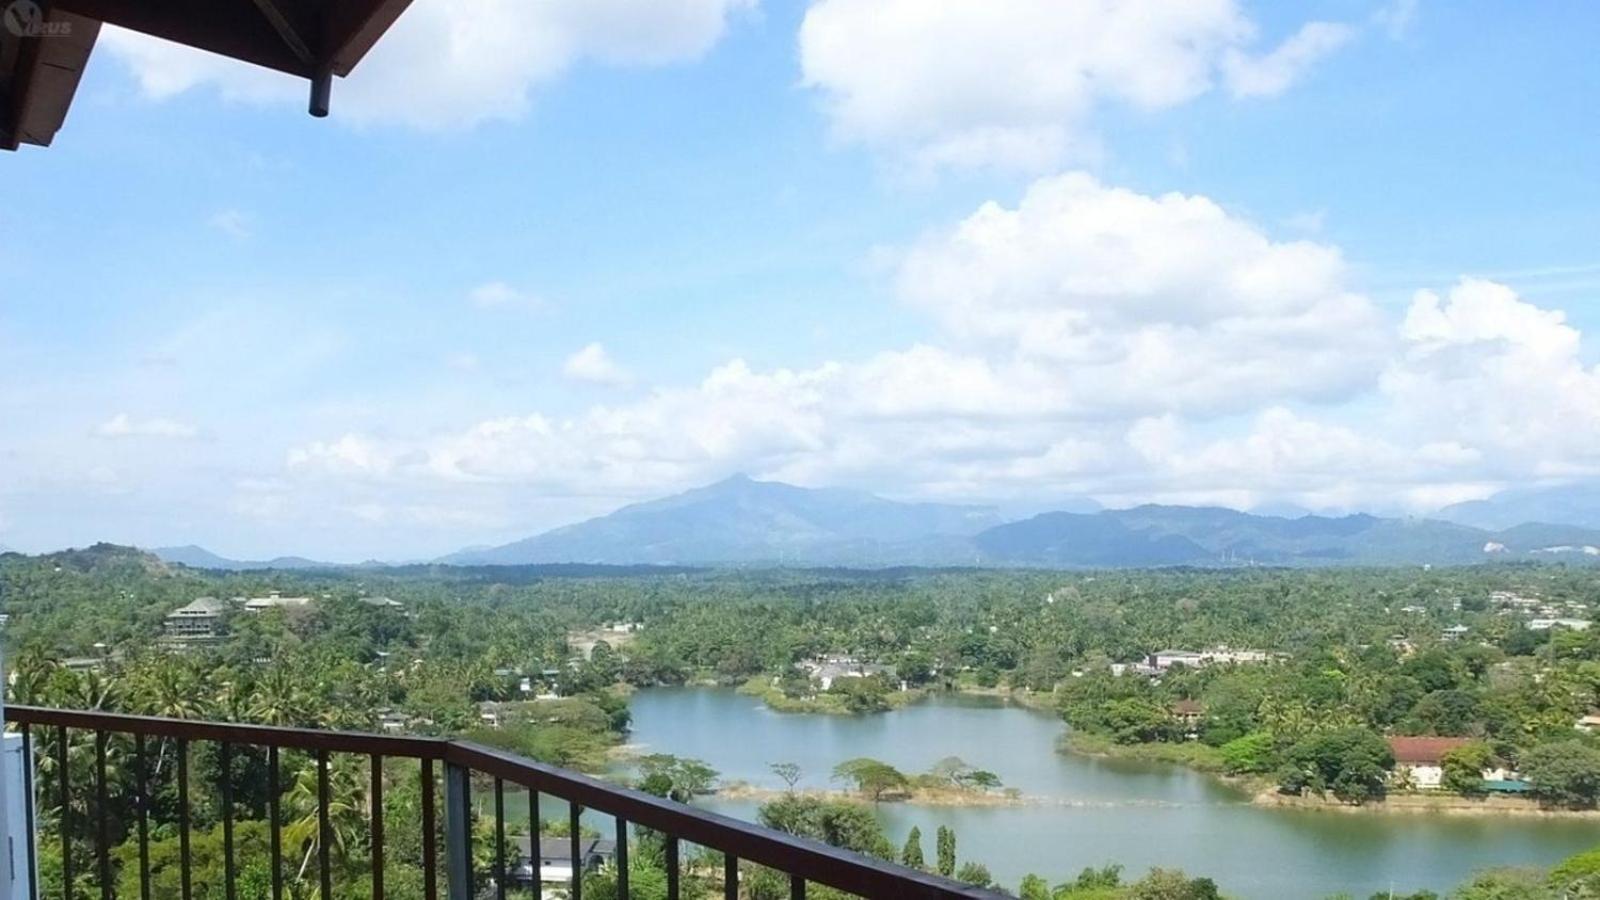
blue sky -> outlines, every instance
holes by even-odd
[[[1420,512],[1513,485],[1592,477],[1600,456],[1600,378],[1590,334],[1600,328],[1600,120],[1593,115],[1600,13],[1580,4],[1534,11],[1487,3],[1138,3],[711,0],[512,3],[421,0],[335,97],[331,120],[305,117],[302,86],[123,33],[104,37],[56,146],[7,157],[0,334],[0,544],[33,551],[106,539],[149,546],[195,542],[228,554],[407,559],[515,537],[735,472],[1035,511],[1084,495],[1115,505],[1152,500]]]

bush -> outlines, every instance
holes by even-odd
[[[1600,751],[1578,740],[1567,740],[1540,745],[1524,753],[1521,760],[1522,773],[1531,786],[1530,793],[1543,804],[1573,808],[1593,808],[1600,799]]]
[[[1357,804],[1382,797],[1386,772],[1393,766],[1393,755],[1386,742],[1372,731],[1361,728],[1349,728],[1311,735],[1290,747],[1279,773],[1280,790],[1296,794],[1308,791],[1321,795],[1330,792],[1338,799]]]
[[[1442,777],[1441,784],[1443,788],[1467,796],[1483,796],[1487,792],[1481,772],[1493,762],[1493,753],[1486,744],[1476,742],[1456,748],[1445,753],[1441,759]]]
[[[1276,759],[1275,738],[1268,732],[1254,732],[1227,742],[1220,748],[1226,770],[1233,774],[1245,774],[1262,773],[1272,770]]]

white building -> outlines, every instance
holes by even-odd
[[[1531,630],[1548,630],[1559,627],[1580,631],[1587,630],[1592,624],[1591,620],[1571,618],[1538,618],[1527,621],[1527,627]]]
[[[301,608],[307,606],[313,602],[313,598],[307,596],[295,597],[284,597],[277,591],[271,591],[267,596],[245,599],[242,606],[247,612],[256,613],[275,608]]]

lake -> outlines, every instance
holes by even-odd
[[[768,764],[781,761],[798,763],[804,771],[801,787],[838,788],[827,776],[839,761],[862,756],[882,759],[909,773],[926,771],[936,760],[952,755],[992,772],[1028,796],[1050,798],[1047,806],[954,808],[885,803],[876,807],[897,848],[913,825],[922,827],[926,857],[934,858],[933,831],[943,823],[958,832],[958,858],[985,863],[1000,882],[1013,890],[1026,872],[1036,872],[1054,883],[1074,876],[1082,867],[1118,863],[1135,878],[1151,866],[1177,867],[1215,879],[1227,895],[1245,898],[1321,897],[1343,891],[1362,898],[1381,890],[1449,889],[1478,869],[1509,865],[1548,865],[1600,843],[1600,823],[1595,820],[1346,813],[1253,807],[1245,795],[1212,778],[1170,765],[1099,760],[1056,752],[1063,726],[1056,716],[990,698],[939,694],[902,710],[866,717],[781,714],[729,689],[652,688],[632,696],[633,741],[645,750],[701,758],[720,771],[723,779],[782,789]],[[696,805],[754,820],[756,803],[704,797]]]

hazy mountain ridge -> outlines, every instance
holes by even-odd
[[[193,544],[180,546],[152,548],[149,552],[166,562],[198,569],[245,571],[277,569],[283,570],[300,569],[325,569],[346,567],[336,563],[322,562],[295,556],[278,557],[268,560],[235,560],[220,556],[202,547]]]
[[[1489,530],[1504,530],[1528,523],[1545,523],[1600,530],[1600,483],[1585,483],[1513,489],[1501,492],[1491,498],[1454,504],[1439,511],[1438,518]]]
[[[991,529],[975,538],[991,564],[1082,566],[1216,565],[1238,564],[1307,565],[1463,564],[1499,558],[1521,558],[1551,545],[1542,541],[1554,535],[1547,526],[1525,526],[1525,531],[1492,532],[1430,519],[1391,519],[1362,514],[1339,517],[1311,516],[1288,518],[1255,515],[1222,508],[1143,506],[1091,515],[1051,514]],[[1600,533],[1561,528],[1562,543],[1600,541]]]
[[[438,562],[463,565],[571,562],[615,564],[691,564],[695,563],[829,565],[935,564],[971,551],[964,539],[1000,522],[999,515],[987,507],[895,502],[863,492],[835,488],[810,489],[738,476],[665,498],[634,504],[600,517],[487,550],[464,551],[441,558]]]
[[[1600,530],[1564,525],[1524,524],[1496,531],[1428,518],[1384,518],[1366,514],[1292,517],[1253,514],[1225,508],[1151,505],[1094,512],[1050,512],[1011,522],[995,522],[994,512],[983,507],[900,503],[857,491],[803,488],[739,476],[674,496],[627,506],[614,513],[491,549],[452,554],[437,562],[461,565],[569,563],[628,564],[850,566],[964,566],[1142,567],[1184,565],[1311,565],[1462,564],[1497,559],[1526,559],[1566,546],[1582,557],[1586,546],[1600,546]]]
[[[707,486],[623,507],[612,513],[499,546],[471,547],[432,561],[433,565],[476,566],[776,566],[877,568],[903,566],[1155,567],[1159,566],[1467,564],[1495,560],[1557,559],[1600,563],[1600,528],[1567,523],[1524,522],[1491,529],[1445,518],[1386,518],[1363,513],[1341,516],[1248,513],[1229,508],[1153,505],[1098,511],[1063,497],[1057,510],[1007,522],[993,507],[893,501],[860,491],[834,488],[812,489],[736,476]],[[166,563],[220,570],[354,568],[295,556],[235,561],[190,544],[150,551]],[[1560,496],[1572,513],[1584,509],[1583,491],[1564,487]],[[1512,496],[1507,503],[1546,502],[1552,489],[1542,489],[1538,496]],[[1600,519],[1600,489],[1593,496]],[[1488,508],[1472,505],[1466,515]]]

